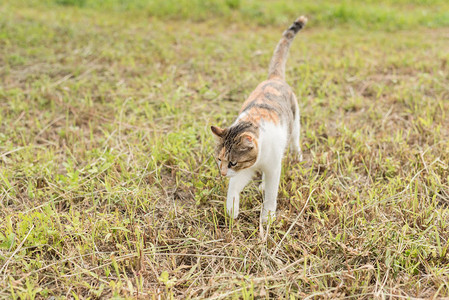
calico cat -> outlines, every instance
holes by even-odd
[[[231,217],[236,218],[239,212],[239,194],[252,178],[256,171],[262,171],[262,181],[261,188],[264,192],[263,207],[261,213],[261,218],[264,223],[270,218],[274,218],[277,204],[277,195],[281,172],[281,165],[284,152],[288,144],[300,160],[302,160],[302,154],[299,142],[300,136],[300,118],[297,100],[289,85],[285,81],[285,65],[290,45],[298,31],[303,28],[307,21],[307,17],[301,16],[285,31],[275,50],[269,66],[268,80],[259,84],[244,103],[235,122],[230,127],[222,129],[216,126],[211,126],[212,133],[218,138],[215,156],[222,176],[230,177],[226,205],[227,212]]]

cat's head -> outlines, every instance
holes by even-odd
[[[239,171],[246,169],[254,165],[257,160],[258,154],[258,130],[251,122],[240,122],[235,125],[225,129],[215,126],[211,126],[211,131],[217,138],[217,144],[214,155],[222,176],[232,177]]]

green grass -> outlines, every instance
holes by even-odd
[[[304,1],[288,0],[284,1],[236,0],[167,0],[163,1],[155,0],[44,0],[36,1],[26,0],[16,0],[16,4],[38,6],[45,5],[46,9],[54,9],[59,6],[63,6],[112,12],[137,12],[141,15],[145,15],[160,18],[166,20],[174,20],[187,19],[195,21],[202,21],[214,19],[226,22],[236,22],[248,24],[269,25],[284,25],[297,17],[298,12],[309,15],[313,18],[314,24],[329,27],[340,26],[344,24],[356,25],[364,28],[389,30],[413,28],[422,26],[429,27],[440,27],[449,26],[449,3],[444,0],[375,0],[363,1],[363,5],[357,0],[333,1],[326,0]]]
[[[326,298],[439,298],[449,296],[449,55],[447,5],[446,1],[386,1],[369,3],[321,1],[286,1],[284,6],[272,1],[210,1],[212,8],[199,1],[177,3],[105,1],[103,10],[96,1],[34,1],[2,2],[0,14],[0,297],[5,298],[156,298]],[[268,60],[281,33],[299,13],[306,13],[311,21],[294,42],[288,63],[287,79],[298,96],[301,111],[303,164],[285,158],[279,194],[278,218],[261,240],[258,220],[262,196],[254,183],[243,192],[240,217],[233,221],[225,216],[226,179],[220,178],[212,157],[214,139],[208,129],[211,124],[230,125],[246,96],[267,74]]]

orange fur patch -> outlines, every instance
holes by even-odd
[[[271,111],[264,109],[256,107],[252,107],[248,112],[248,113],[242,120],[251,122],[255,124],[260,125],[260,122],[263,118],[263,120],[272,122],[275,124],[279,124],[279,116],[273,111]]]

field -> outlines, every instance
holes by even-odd
[[[82,299],[117,298],[160,299],[185,298],[239,299],[328,298],[376,299],[449,298],[449,2],[441,0],[389,1],[275,1],[226,0],[186,1],[7,0],[0,3],[0,298],[41,299]],[[287,66],[287,81],[298,96],[301,113],[301,142],[305,160],[297,163],[288,153],[284,159],[276,221],[260,230],[259,219],[262,197],[256,180],[243,191],[240,217],[234,221],[225,215],[226,179],[220,177],[212,155],[214,142],[209,125],[230,126],[246,96],[267,76],[268,62],[282,32],[300,13],[309,16],[309,23],[293,42]]]

